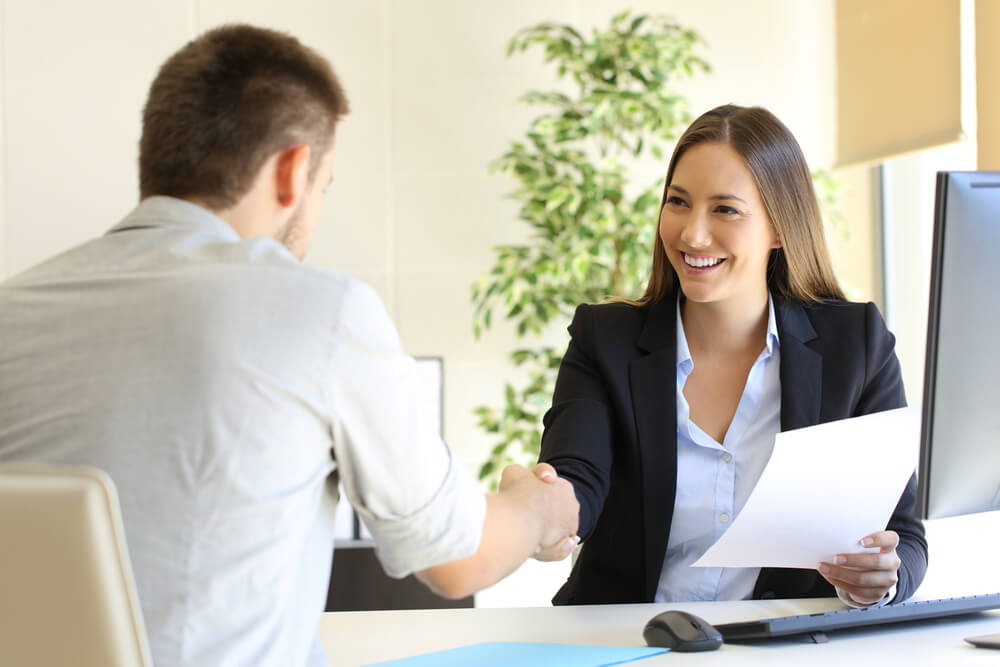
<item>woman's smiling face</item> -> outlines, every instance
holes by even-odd
[[[659,231],[668,259],[676,272],[685,296],[692,301],[706,303],[748,298],[756,300],[766,297],[766,272],[770,250],[781,246],[777,234],[771,222],[751,172],[740,155],[728,143],[704,142],[689,148],[677,161],[660,216]]]

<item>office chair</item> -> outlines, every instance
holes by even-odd
[[[110,477],[97,469],[81,467],[9,464],[0,466],[0,655],[2,664],[20,667],[47,667],[70,665],[77,667],[153,667],[128,555],[116,491]]]

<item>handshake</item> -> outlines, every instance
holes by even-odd
[[[500,495],[507,495],[525,505],[527,515],[536,518],[538,525],[533,527],[537,531],[539,538],[532,557],[540,561],[555,561],[565,559],[580,544],[578,533],[579,506],[572,484],[565,479],[559,477],[555,469],[547,463],[539,463],[530,470],[521,465],[509,465],[503,470],[498,490]]]
[[[474,555],[415,572],[416,577],[443,597],[455,599],[465,597],[495,583],[515,570],[530,557],[543,561],[563,560],[580,544],[578,536],[579,506],[573,486],[566,479],[560,478],[552,466],[542,462],[530,470],[521,465],[510,465],[503,470],[498,492],[486,495],[487,512],[479,547]]]

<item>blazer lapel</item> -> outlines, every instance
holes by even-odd
[[[817,336],[802,306],[784,301],[776,301],[776,316],[780,342],[781,422],[781,430],[785,431],[819,423],[822,394],[822,356],[806,344]]]
[[[676,301],[670,298],[650,306],[646,322],[637,342],[638,346],[650,354],[630,361],[630,380],[636,424],[640,464],[642,472],[644,555],[643,599],[653,600],[666,548],[676,491],[676,465],[677,451],[676,428]]]
[[[775,312],[780,342],[781,430],[786,431],[819,423],[822,394],[822,370],[823,360],[821,355],[806,344],[818,337],[802,306],[775,298]],[[772,599],[779,596],[778,591],[794,590],[805,596],[815,582],[814,572],[807,570],[794,570],[767,567],[762,569],[756,582],[753,594],[753,599]]]

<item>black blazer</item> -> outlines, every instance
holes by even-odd
[[[579,533],[585,544],[568,580],[552,601],[557,604],[653,602],[668,540],[677,482],[676,393],[676,300],[667,298],[645,309],[619,303],[579,306],[569,330],[572,338],[559,370],[551,409],[545,414],[540,460],[551,464],[573,484],[580,507]],[[788,430],[905,406],[904,391],[893,339],[875,305],[839,302],[803,306],[775,299],[775,313],[780,342],[781,430]],[[911,478],[887,527],[901,536],[897,553],[902,561],[895,600],[904,600],[915,592],[926,571],[927,549],[922,523],[915,517],[915,476]],[[753,593],[754,599],[834,596],[836,590],[814,570],[762,568]]]

